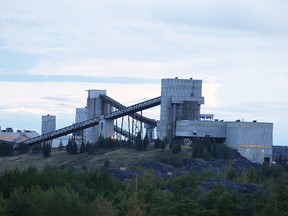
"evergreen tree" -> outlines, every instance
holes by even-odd
[[[43,149],[42,149],[44,157],[50,157],[51,149],[51,141],[47,141],[43,143]]]
[[[85,153],[86,151],[86,147],[84,142],[81,142],[80,149],[80,153]]]
[[[176,145],[177,153],[181,152],[182,148],[181,150],[181,143],[179,141]]]
[[[110,149],[116,146],[115,141],[112,139],[110,138],[106,138],[102,140],[98,140],[101,142],[98,142],[99,146],[100,146],[101,144],[102,148],[106,149]]]
[[[155,149],[157,149],[161,148],[161,144],[162,144],[160,139],[158,137],[155,141],[154,146]]]
[[[212,150],[212,156],[215,160],[217,156],[217,146],[215,140],[216,139],[213,139]]]
[[[201,139],[198,137],[197,137],[193,140],[192,147],[192,157],[195,158],[203,158],[204,152],[204,150],[203,139]]]
[[[13,155],[14,152],[13,143],[11,143],[4,141],[0,141],[0,155],[9,156]]]
[[[177,153],[181,152],[181,142],[180,144],[181,140],[175,137],[174,137],[172,141],[172,152],[173,154],[177,154]]]
[[[20,154],[28,153],[29,152],[29,148],[27,144],[24,144],[20,143],[17,148],[17,152]]]
[[[73,140],[72,145],[72,154],[78,154],[78,145],[77,145],[75,140]]]
[[[203,139],[204,145],[206,149],[207,153],[211,153],[212,151],[212,143],[211,139],[209,135],[206,135]]]
[[[86,152],[89,152],[90,145],[89,141],[87,141],[86,146]]]
[[[66,145],[66,149],[67,153],[72,154],[73,152],[73,142],[69,137],[68,144]]]
[[[166,146],[166,142],[165,141],[161,141],[160,146],[160,147],[162,150],[163,152]]]
[[[128,139],[127,144],[127,148],[133,148],[133,141],[130,139]]]
[[[42,143],[37,143],[33,145],[32,149],[32,153],[36,154],[41,152],[42,149],[41,144]]]
[[[105,140],[103,136],[102,135],[101,133],[98,139],[97,144],[99,148],[104,148],[108,146],[105,146],[106,142],[105,144]]]
[[[179,143],[175,143],[171,146],[174,146],[172,148],[172,152],[173,154],[177,154],[177,153],[181,152],[181,144]]]
[[[136,137],[135,142],[135,146],[136,150],[141,151],[142,149],[142,143],[141,132],[139,132]]]
[[[147,148],[149,144],[148,134],[146,132],[146,134],[143,141],[142,142],[142,149],[144,152]]]
[[[62,151],[64,146],[63,145],[62,139],[61,138],[59,145],[59,151]]]
[[[86,146],[86,150],[88,154],[95,154],[95,145],[91,143],[87,142]]]
[[[283,160],[283,166],[285,173],[287,169],[287,160],[288,162],[286,155]]]

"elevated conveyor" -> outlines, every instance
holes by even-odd
[[[117,134],[118,133],[127,138],[129,138],[133,140],[135,140],[136,137],[132,134],[127,131],[122,129],[122,128],[115,126],[114,125],[114,130]]]
[[[156,120],[151,119],[143,116],[137,113],[133,113],[129,115],[131,116],[131,117],[141,122],[145,123],[154,127],[158,126]],[[107,103],[116,108],[120,110],[125,108],[127,107],[118,102],[110,97],[106,95],[100,95],[100,96],[103,101],[103,102]]]
[[[43,134],[34,138],[22,142],[20,143],[27,144],[30,146],[40,142],[51,140],[65,135],[70,134],[77,131],[80,131],[87,128],[92,127],[98,124],[103,119],[110,119],[112,120],[126,115],[130,115],[139,111],[147,109],[161,104],[161,97],[157,97],[134,105],[133,105],[120,110],[115,111],[95,118],[91,119],[78,123],[59,129],[49,133]]]

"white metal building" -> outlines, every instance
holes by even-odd
[[[242,155],[252,161],[263,163],[264,160],[270,162],[272,156],[273,134],[273,123],[245,122],[236,121],[234,122],[226,122],[214,120],[214,114],[200,114],[200,110],[201,104],[204,104],[204,99],[202,96],[202,80],[184,79],[178,79],[177,77],[174,79],[162,79],[161,94],[161,107],[160,120],[157,124],[157,136],[162,139],[167,137],[170,141],[174,136],[181,137],[204,137],[208,135],[211,137],[216,138],[218,142],[225,142],[230,147],[237,150]]]
[[[208,135],[213,138],[221,139],[228,146],[238,151],[241,155],[254,162],[263,163],[264,161],[271,162],[272,156],[273,134],[273,123],[249,122],[243,122],[237,121],[233,122],[213,121],[201,121],[185,120],[181,120],[176,122],[176,136],[188,138],[197,136],[198,137],[204,137]]]
[[[237,150],[243,156],[247,158],[252,161],[262,163],[266,161],[270,163],[272,159],[273,132],[273,123],[249,122],[241,122],[227,122],[226,129],[226,144],[230,147]]]

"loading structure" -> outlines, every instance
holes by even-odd
[[[157,125],[157,124],[156,120],[148,118],[144,116],[137,113],[133,113],[128,115],[135,119],[143,123],[156,127]],[[118,102],[110,97],[106,95],[103,94],[99,96],[102,98],[103,102],[109,104],[114,107],[120,110],[125,108],[127,107]]]
[[[79,131],[93,127],[97,125],[103,121],[112,120],[128,115],[132,115],[136,118],[138,118],[144,121],[149,122],[149,119],[142,116],[137,116],[140,114],[135,114],[136,112],[151,108],[157,106],[161,104],[161,97],[158,97],[142,102],[126,107],[115,101],[107,96],[101,96],[105,100],[110,103],[114,103],[113,107],[114,106],[120,107],[120,109],[115,111],[112,111],[103,115],[102,115],[77,123],[71,125],[51,132],[43,134],[34,138],[26,140],[20,143],[26,144],[29,146],[46,141],[47,141],[66,135]],[[152,120],[150,123],[154,124]],[[113,128],[114,130],[114,125]]]
[[[143,123],[145,128],[146,133],[148,136],[149,141],[151,141],[155,138],[154,135],[154,129],[155,129],[157,125],[157,121],[154,119],[148,118],[142,115],[142,109],[139,115],[139,113],[133,113],[129,115],[127,115],[117,119],[113,122],[114,128],[114,136],[118,139],[127,138],[125,139],[135,140],[136,136],[139,131],[143,136]],[[126,108],[125,106],[112,98],[104,94],[100,95],[102,105],[103,104],[107,104],[113,108],[114,109],[122,110],[122,109]],[[107,119],[106,122],[107,124]],[[112,127],[110,130],[111,131]]]
[[[134,120],[141,122],[140,127],[140,131],[142,131],[142,123],[145,123],[146,131],[156,126],[156,121],[143,116],[141,111],[161,104],[160,113],[160,121],[157,121],[157,137],[163,140],[167,139],[170,143],[175,137],[190,141],[194,141],[206,137],[210,137],[216,144],[223,143],[236,150],[243,156],[252,161],[260,163],[264,161],[270,162],[272,156],[273,134],[273,123],[259,122],[255,121],[249,122],[240,121],[230,122],[214,119],[214,115],[210,114],[201,114],[201,105],[204,104],[204,97],[202,97],[202,80],[186,79],[176,79],[161,79],[161,97],[154,98],[125,108],[125,106],[106,95],[106,90],[88,90],[87,106],[79,110],[79,114],[75,116],[82,116],[76,123],[67,127],[44,134],[22,142],[31,146],[33,144],[47,141],[69,134],[75,134],[80,131],[84,134],[86,142],[92,143],[96,142],[100,135],[105,138],[115,135],[115,132],[130,139],[134,139],[136,134],[133,125]],[[123,117],[128,118],[128,127],[123,127]],[[129,123],[130,118],[132,118],[132,127]],[[122,118],[122,122],[119,126],[120,119],[117,118]],[[137,114],[140,110],[142,114]],[[132,132],[128,130],[132,128]]]

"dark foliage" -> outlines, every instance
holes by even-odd
[[[175,137],[172,141],[171,150],[172,148],[172,153],[175,154],[180,153],[181,151],[181,146],[182,140],[178,138]]]
[[[46,157],[50,157],[51,150],[52,146],[51,141],[46,141],[48,142],[44,142],[43,145],[43,150],[42,148],[43,156]]]
[[[72,154],[73,152],[73,141],[69,138],[67,145],[66,144],[66,149],[67,153]]]
[[[72,154],[78,154],[78,146],[74,140],[72,143]]]
[[[157,149],[161,148],[161,140],[158,138],[157,138],[154,143],[154,148]]]
[[[147,148],[149,144],[148,134],[146,132],[146,134],[142,142],[142,150],[144,150],[144,152]]]
[[[61,138],[59,145],[59,149],[58,147],[59,151],[62,151],[64,148],[64,146]]]
[[[29,151],[29,146],[26,144],[20,143],[17,148],[17,152],[20,154],[28,153]]]
[[[136,150],[140,151],[144,150],[142,148],[142,143],[141,132],[139,132],[136,137],[135,142],[135,146]]]
[[[166,142],[165,141],[161,141],[160,147],[162,150],[163,152],[166,146]]]
[[[96,150],[95,144],[87,142],[86,147],[86,152],[89,154],[95,154]]]
[[[83,141],[80,145],[80,153],[85,153],[86,151],[86,146],[84,142]]]
[[[282,170],[275,178],[267,177],[267,173],[273,174],[276,166],[265,166],[260,174],[262,184],[254,187],[261,189],[255,192],[250,192],[246,190],[250,185],[237,183],[242,174],[228,174],[233,181],[223,179],[211,178],[211,175],[202,175],[191,173],[186,175],[164,179],[158,177],[151,172],[146,172],[135,176],[131,176],[129,181],[117,181],[107,173],[94,170],[88,171],[60,170],[48,167],[41,171],[32,168],[22,171],[17,170],[5,171],[0,176],[0,215],[40,215],[44,216],[49,215],[110,215],[191,215],[201,216],[206,215],[231,215],[235,216],[272,215],[288,215],[288,209],[287,205],[288,199],[288,174]],[[230,185],[237,186],[240,190],[233,189]],[[256,175],[251,174],[251,181]],[[178,157],[179,155],[170,154],[174,157]],[[147,167],[152,165],[146,162]],[[213,183],[213,187],[207,187]]]
[[[168,143],[167,139],[162,140],[159,138],[157,138],[154,143],[154,148],[156,149],[160,149],[164,150],[166,146],[167,141]]]
[[[13,155],[14,152],[13,143],[8,142],[4,141],[0,141],[0,156],[9,156]]]
[[[32,153],[35,154],[40,153],[42,150],[41,143],[37,143],[33,145],[32,148]]]
[[[173,154],[169,151],[165,151],[159,160],[163,163],[152,161],[143,161],[141,168],[137,167],[137,172],[132,171],[121,173],[122,170],[111,167],[110,160],[106,157],[101,170],[90,170],[86,167],[81,170],[66,169],[59,169],[47,167],[40,171],[32,167],[23,171],[17,170],[3,171],[0,175],[0,215],[40,215],[44,216],[49,215],[118,215],[122,216],[127,215],[194,215],[198,216],[215,215],[251,216],[256,215],[288,215],[288,175],[285,168],[285,158],[279,158],[276,166],[263,165],[255,167],[248,162],[248,170],[241,169],[245,162],[238,164],[236,160],[215,160],[207,161],[190,158],[183,159],[180,154]],[[225,145],[219,145],[213,150],[214,142],[203,147],[203,158],[225,157],[232,152],[225,153]],[[120,142],[110,139],[102,139],[102,148],[110,148],[118,146],[125,146],[127,142]],[[206,171],[201,172],[191,168],[193,164],[201,170],[225,162],[226,166],[219,168],[216,173]],[[110,174],[117,173],[126,176],[119,181],[113,178]],[[87,151],[95,151],[97,145],[86,143]],[[181,145],[181,140],[174,140],[172,149],[178,150],[177,144]],[[189,169],[189,174],[177,173],[172,170],[182,170]],[[42,147],[49,144],[51,148],[51,143],[47,143]]]

